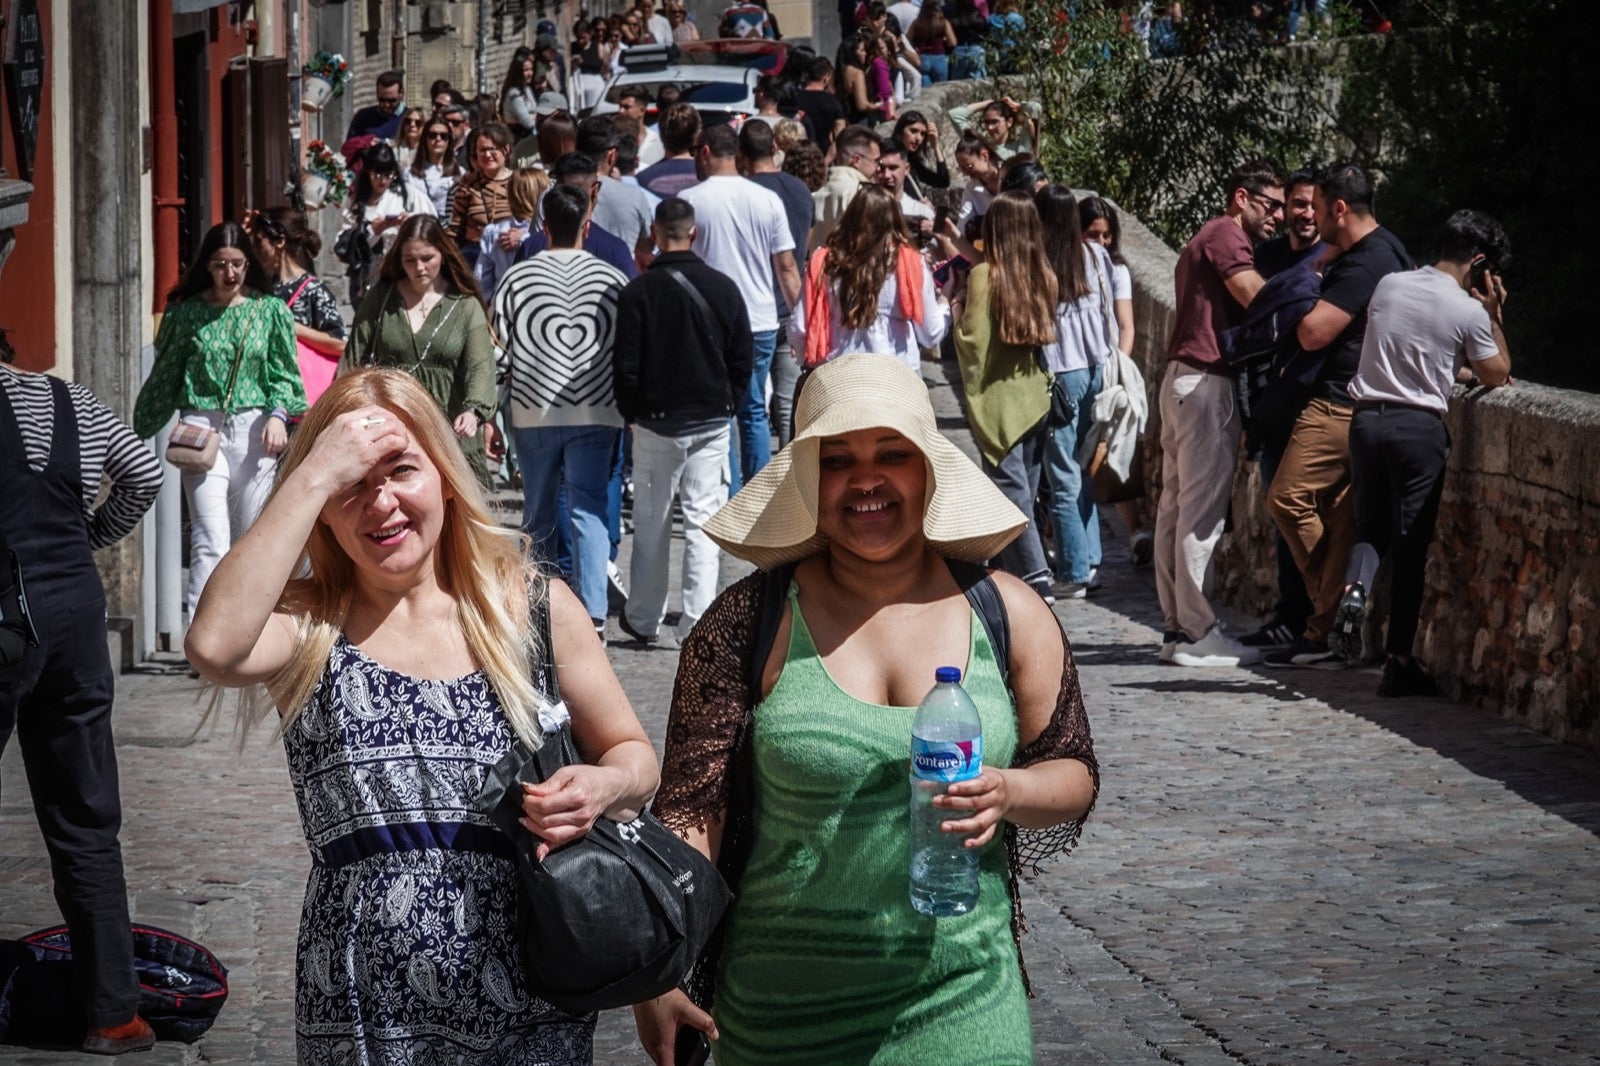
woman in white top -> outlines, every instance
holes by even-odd
[[[920,372],[920,348],[937,349],[949,327],[949,304],[935,288],[930,271],[914,243],[893,193],[880,185],[863,184],[827,241],[810,258],[800,304],[790,319],[789,341],[805,367],[812,368],[841,354],[863,352],[894,356]]]
[[[349,202],[346,206],[339,236],[359,227],[365,227],[365,237],[372,250],[374,264],[390,249],[399,226],[412,214],[435,214],[432,203],[404,181],[392,147],[380,141],[368,147],[361,155],[362,167],[356,177]],[[352,271],[350,277],[352,302],[358,303],[366,288],[366,271]]]
[[[451,200],[455,185],[463,173],[462,169],[452,148],[453,132],[449,124],[443,117],[436,116],[426,121],[420,148],[405,176],[412,189],[421,192],[433,206],[433,214],[442,219],[449,219],[451,211]]]
[[[1113,265],[1112,286],[1117,331],[1116,348],[1123,355],[1132,357],[1135,340],[1135,329],[1131,273],[1120,252],[1120,222],[1116,210],[1109,202],[1098,196],[1088,196],[1079,202],[1079,215],[1085,242],[1102,244],[1106,249]],[[1152,532],[1144,526],[1143,516],[1136,500],[1120,500],[1115,505],[1129,533],[1131,558],[1135,566],[1143,568],[1152,565],[1154,548]]]
[[[1052,408],[1044,464],[1050,491],[1050,509],[1056,542],[1054,593],[1059,598],[1081,598],[1088,593],[1101,559],[1099,520],[1092,487],[1078,461],[1078,453],[1092,422],[1092,405],[1100,388],[1102,367],[1115,350],[1116,331],[1113,318],[1110,257],[1103,246],[1083,241],[1076,199],[1067,187],[1053,183],[1040,189],[1034,196],[1043,227],[1046,255],[1058,279],[1057,338],[1041,348],[1046,367],[1052,376]]]
[[[410,168],[421,146],[422,136],[427,115],[421,108],[411,108],[406,111],[402,117],[399,129],[393,141],[392,146],[397,163],[403,172]]]
[[[499,107],[502,118],[519,139],[533,133],[536,125],[535,61],[531,50],[521,47],[514,56],[502,85]]]

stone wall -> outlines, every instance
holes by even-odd
[[[1600,396],[1519,383],[1500,390],[1456,390],[1447,419],[1453,444],[1437,534],[1428,563],[1418,651],[1451,696],[1487,707],[1558,739],[1600,750],[1600,475]],[[1135,353],[1151,388],[1151,422],[1145,443],[1151,500],[1159,495],[1159,410],[1155,402],[1173,310],[1175,253],[1136,220],[1122,216],[1123,250],[1133,276],[1138,339]],[[1276,595],[1272,526],[1263,509],[1256,465],[1241,462],[1233,493],[1233,526],[1215,555],[1213,596],[1235,608],[1259,616],[1269,611]],[[1382,577],[1365,641],[1370,653],[1379,648],[1385,593]]]

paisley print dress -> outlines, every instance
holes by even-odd
[[[283,739],[313,865],[306,889],[297,950],[296,997],[297,1056],[300,1063],[375,1066],[580,1066],[591,1062],[595,1016],[576,1017],[559,1012],[529,992],[515,945],[517,884],[507,839],[474,807],[485,773],[510,748],[513,734],[483,673],[448,681],[419,680],[383,667],[341,638],[312,697]]]

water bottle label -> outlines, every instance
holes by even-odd
[[[945,741],[927,740],[913,736],[911,746],[912,773],[922,780],[953,782],[975,778],[980,773],[982,758],[982,736],[965,741]]]

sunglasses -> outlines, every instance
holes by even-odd
[[[449,132],[445,131],[429,131],[426,135],[426,139],[431,140],[449,140],[451,136]]]

